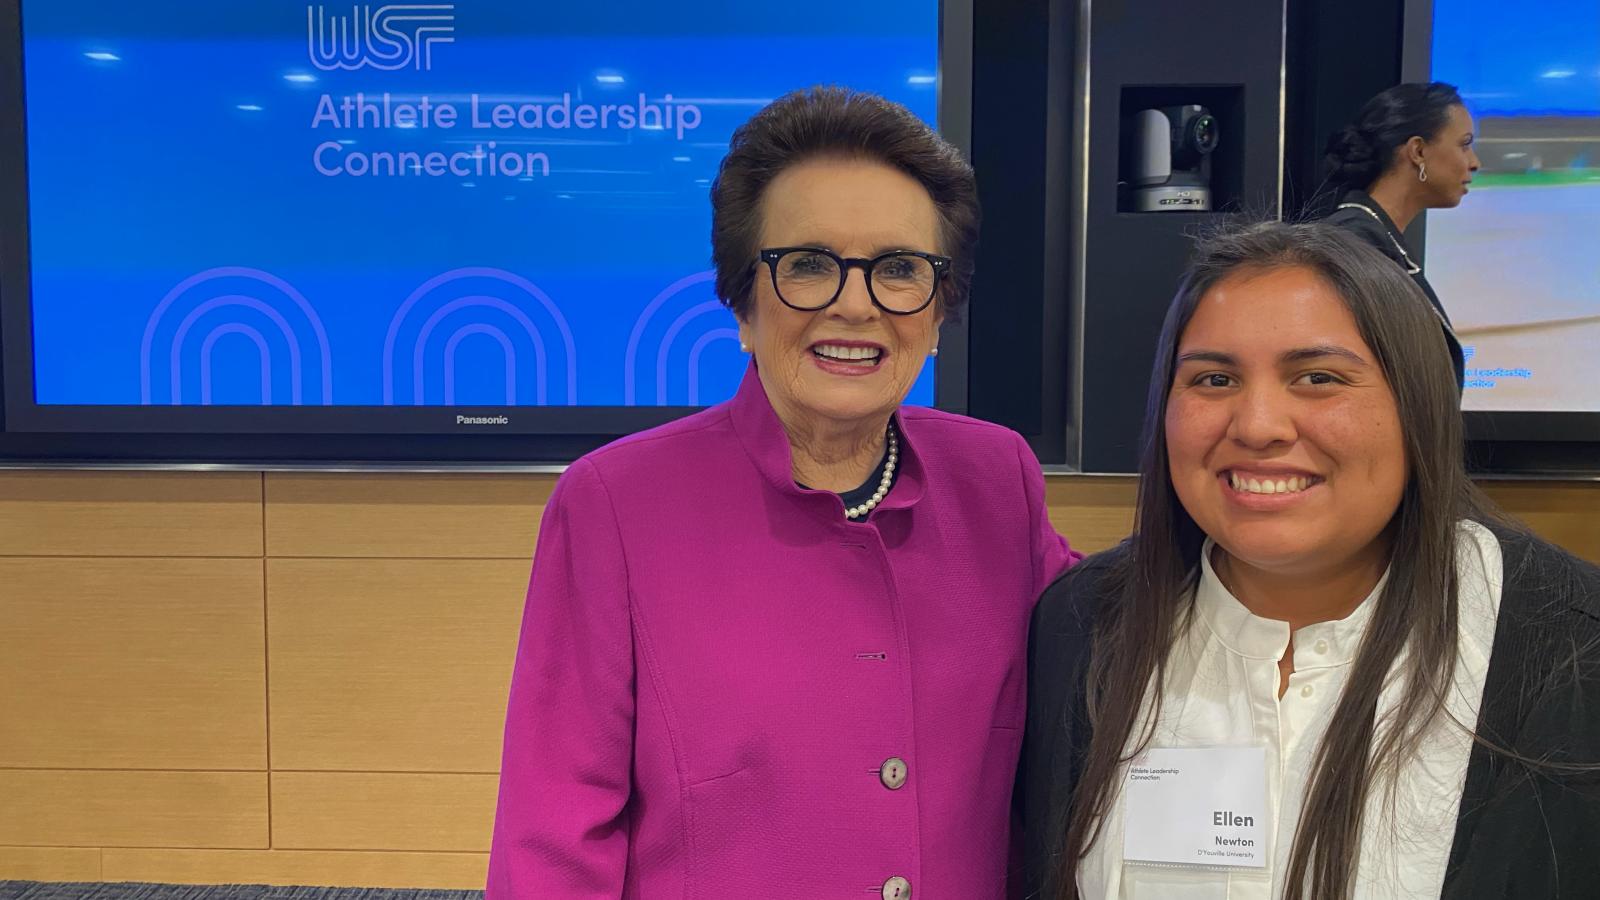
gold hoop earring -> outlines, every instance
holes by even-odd
[[[1419,163],[1418,178],[1419,182],[1427,182],[1428,178],[1425,166],[1425,163]]]

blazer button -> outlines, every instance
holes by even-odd
[[[881,782],[888,790],[898,790],[905,784],[907,775],[907,767],[905,761],[898,757],[891,757],[883,763],[879,773]]]
[[[908,880],[899,876],[893,876],[885,881],[881,894],[883,900],[908,900],[911,896],[911,887]]]

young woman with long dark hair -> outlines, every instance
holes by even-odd
[[[1527,898],[1600,896],[1600,706],[1586,706],[1586,693],[1600,691],[1600,571],[1500,519],[1464,472],[1462,426],[1446,346],[1428,303],[1403,272],[1358,239],[1327,225],[1272,223],[1213,238],[1203,246],[1164,323],[1150,389],[1135,531],[1121,546],[1083,562],[1047,589],[1035,613],[1030,641],[1028,717],[1017,799],[1024,820],[1027,896],[1047,898]]]

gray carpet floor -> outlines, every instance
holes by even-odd
[[[16,881],[0,881],[0,900],[481,900],[482,891],[407,890],[358,888],[282,887],[255,885],[201,886],[194,885],[49,883]]]

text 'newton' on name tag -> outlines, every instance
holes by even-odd
[[[1125,816],[1124,859],[1131,863],[1240,867],[1265,867],[1267,821],[1265,748],[1260,746],[1210,748],[1150,748],[1131,763],[1123,788]]]

